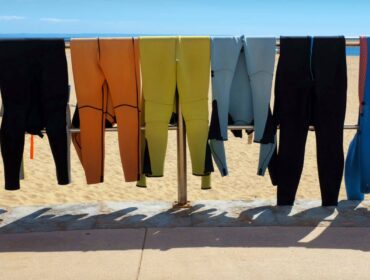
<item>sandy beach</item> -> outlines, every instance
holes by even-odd
[[[106,132],[105,155],[105,183],[90,186],[86,184],[84,172],[73,146],[71,150],[72,162],[72,184],[65,186],[56,185],[55,168],[47,138],[35,137],[35,158],[31,161],[29,154],[30,138],[27,134],[24,155],[25,174],[26,179],[21,182],[21,190],[12,192],[3,190],[4,179],[3,168],[0,168],[0,205],[5,206],[34,205],[70,203],[80,203],[100,201],[157,200],[174,201],[177,197],[176,154],[176,131],[169,131],[169,137],[165,167],[165,177],[148,179],[148,189],[137,188],[134,183],[125,183],[119,157],[117,134],[113,132]],[[188,155],[188,194],[190,200],[204,200],[211,199],[234,200],[275,199],[276,189],[272,185],[268,174],[264,177],[256,176],[259,148],[258,144],[247,145],[247,136],[242,139],[234,138],[230,133],[226,148],[230,175],[222,178],[218,171],[212,175],[212,190],[200,190],[200,178],[192,176],[190,172],[191,163]],[[315,132],[309,132],[306,147],[305,164],[298,191],[297,198],[320,199],[319,185],[316,158]],[[359,57],[347,57],[348,77],[348,90],[346,124],[356,124],[358,111],[358,79]],[[76,104],[76,100],[69,52],[67,52],[69,67],[69,77],[72,90],[70,104]],[[349,143],[356,132],[346,130],[344,134],[344,150],[346,154]],[[344,183],[342,182],[340,198],[345,199]]]

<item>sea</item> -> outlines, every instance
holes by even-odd
[[[72,38],[94,38],[98,37],[102,38],[107,37],[133,37],[151,35],[153,34],[131,34],[109,33],[100,34],[94,33],[71,34],[41,34],[19,33],[17,34],[0,34],[0,39],[10,39],[33,38],[62,38],[67,41],[68,41]],[[347,56],[359,56],[360,54],[360,48],[357,46],[353,46],[349,47],[346,47],[346,52]],[[162,35],[170,35],[168,34],[155,34],[159,36]]]

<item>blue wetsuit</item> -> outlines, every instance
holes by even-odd
[[[347,198],[350,200],[364,200],[364,193],[370,193],[370,110],[369,106],[370,102],[370,66],[368,57],[370,52],[370,38],[361,37],[360,42],[360,70],[359,89],[360,111],[358,122],[359,128],[354,138],[350,144],[346,160],[345,169],[345,182],[347,194]]]
[[[228,140],[227,131],[227,125],[254,125],[254,142],[261,143],[258,171],[259,176],[264,174],[276,145],[273,128],[270,107],[270,100],[275,58],[275,38],[247,38],[243,37],[212,37],[211,42],[212,90],[213,99],[212,106],[212,114],[209,137],[212,154],[222,176],[228,175],[228,171],[224,146],[224,141]],[[235,131],[234,136],[241,137],[241,131]]]

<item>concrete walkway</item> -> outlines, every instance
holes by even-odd
[[[198,201],[189,209],[172,209],[170,203],[160,202],[107,202],[96,204],[74,205],[60,205],[37,207],[0,208],[0,279],[10,280],[15,279],[57,279],[188,279],[370,279],[370,203],[341,202],[338,208],[323,208],[318,201],[298,201],[296,207],[274,207],[270,201]]]
[[[213,227],[209,228],[123,229],[10,234],[0,234],[0,263],[1,279],[55,280],[62,279],[110,279],[241,279],[369,279],[370,271],[370,230],[366,228],[316,227],[239,227],[225,228]]]

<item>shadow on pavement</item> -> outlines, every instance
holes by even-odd
[[[212,208],[205,208],[205,204],[198,204],[189,209],[170,209],[152,215],[136,214],[138,207],[129,207],[106,214],[67,214],[61,215],[51,214],[53,208],[43,208],[1,227],[0,232],[0,252],[14,252],[85,251],[142,249],[144,242],[147,249],[168,250],[174,248],[216,247],[293,247],[343,249],[370,251],[370,227],[370,214],[368,208],[358,207],[359,203],[343,201],[337,208],[331,207],[315,207],[295,213],[292,207],[263,206],[248,209],[240,212],[238,216],[229,216],[227,212]]]

